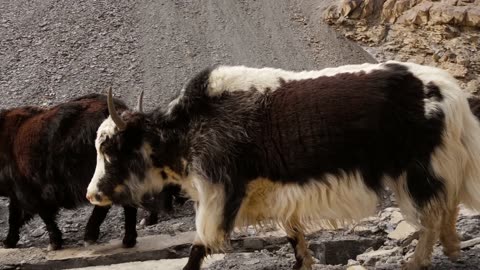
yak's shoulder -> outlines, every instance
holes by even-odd
[[[213,71],[218,68],[217,64],[203,69],[194,75],[187,83],[185,87],[180,95],[186,98],[190,98],[194,99],[206,96],[209,86],[209,81]]]

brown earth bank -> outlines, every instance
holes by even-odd
[[[226,1],[137,1],[121,0],[108,2],[91,0],[67,1],[54,0],[16,1],[0,0],[0,108],[24,105],[48,106],[84,94],[103,91],[108,85],[113,85],[116,95],[132,105],[140,90],[144,89],[147,110],[165,105],[198,70],[215,63],[278,67],[292,70],[315,69],[346,64],[374,62],[374,58],[360,47],[327,25],[323,20],[324,9],[337,1],[301,0]],[[395,269],[410,255],[416,243],[414,230],[405,223],[387,195],[386,202],[377,216],[366,220],[354,227],[322,232],[311,237],[311,248],[317,261],[314,269],[344,269],[348,265],[361,265],[368,268]],[[225,258],[213,263],[207,269],[259,270],[264,269],[291,269],[294,261],[292,250],[287,244],[277,244],[273,248],[253,241],[252,246],[257,252],[227,254]],[[436,247],[434,261],[435,269],[476,269],[480,262],[478,241],[480,216],[463,211],[458,224],[460,233],[467,242],[462,259],[456,264],[450,263],[441,253],[441,249]],[[177,206],[174,214],[161,216],[159,224],[151,226],[138,225],[139,236],[162,234],[174,235],[194,229],[193,209],[191,201],[184,206]],[[81,247],[85,223],[92,208],[85,206],[75,210],[62,211],[58,218],[68,248]],[[43,222],[37,217],[23,228],[19,245],[20,251],[28,258],[23,263],[28,263],[29,247],[47,248],[48,238]],[[121,238],[123,230],[123,215],[121,209],[113,207],[101,229],[100,243]],[[7,212],[8,200],[1,198],[0,203],[0,239],[5,238],[8,227]],[[0,258],[0,268],[22,268],[17,265],[7,265],[6,258]],[[366,240],[381,239],[375,245]],[[465,76],[466,80],[472,76],[469,70]]]

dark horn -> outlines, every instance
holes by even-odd
[[[136,110],[139,112],[143,113],[143,99],[144,91],[142,90],[138,99],[137,104]]]
[[[109,113],[112,120],[115,124],[119,130],[124,130],[126,126],[126,124],[121,118],[115,108],[112,95],[112,89],[113,88],[109,87],[108,92],[108,96],[107,100],[108,108]]]

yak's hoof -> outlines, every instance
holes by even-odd
[[[292,268],[294,270],[311,270],[312,268],[312,266],[308,266],[302,263],[300,263],[296,262]]]
[[[148,226],[154,225],[158,223],[158,218],[156,215],[155,217],[149,216],[150,217],[146,218],[145,225]]]
[[[88,247],[95,244],[96,242],[97,241],[88,240],[84,240],[83,245],[85,246],[83,247]]]
[[[403,265],[402,270],[428,270],[432,267],[431,266],[430,264],[426,265],[424,265],[411,261],[409,261]]]
[[[85,233],[84,240],[86,242],[93,243],[91,244],[96,243],[96,241],[99,239],[100,231],[98,230],[91,230],[93,231],[88,231]]]
[[[60,243],[50,243],[47,248],[47,251],[51,251],[58,250],[62,249],[62,244]]]
[[[9,249],[16,248],[16,246],[18,242],[18,240],[14,240],[10,239],[7,238],[7,239],[3,241],[3,244],[6,249]]]
[[[455,250],[457,251],[449,252],[445,252],[445,255],[448,257],[451,262],[455,262],[458,261],[461,255],[460,250]]]
[[[137,236],[135,235],[131,236],[125,236],[123,239],[122,243],[124,248],[131,248],[135,246],[137,242],[136,240]]]

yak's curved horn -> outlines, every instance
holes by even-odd
[[[126,128],[126,124],[121,118],[115,108],[112,95],[112,89],[113,88],[109,87],[108,92],[107,105],[108,103],[108,110],[111,118],[119,130],[123,130]]]
[[[142,90],[138,99],[137,104],[136,111],[143,113],[143,101],[144,91]]]

